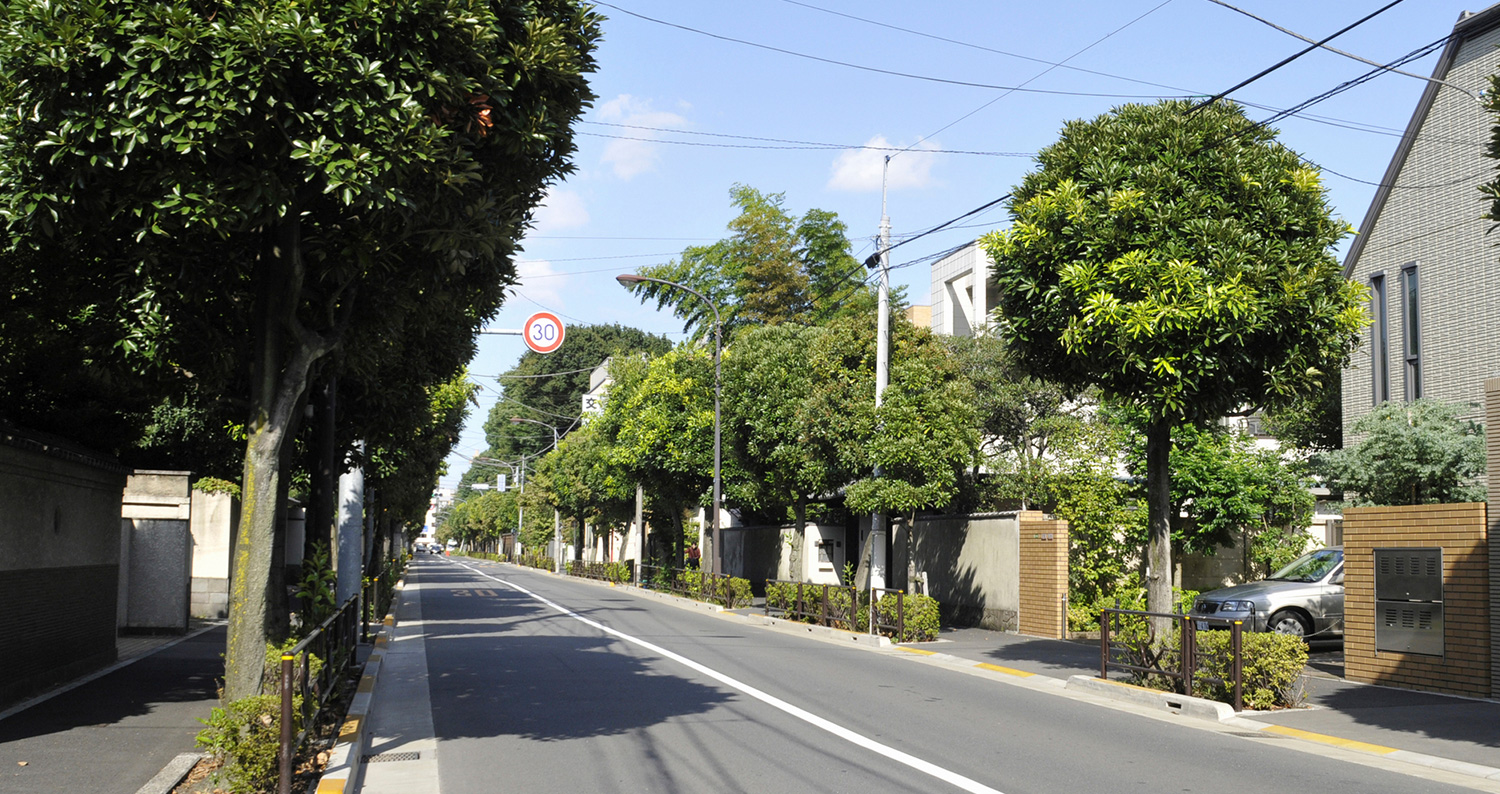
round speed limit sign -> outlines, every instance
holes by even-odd
[[[565,329],[562,320],[550,312],[539,312],[527,318],[523,331],[526,344],[532,350],[541,354],[548,354],[555,351],[562,345],[565,335]]]

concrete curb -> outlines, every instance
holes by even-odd
[[[1070,690],[1081,690],[1110,699],[1147,707],[1174,714],[1217,722],[1223,722],[1237,716],[1229,704],[1191,696],[1186,696],[1088,676],[1074,675],[1067,679],[1066,688]]]
[[[362,675],[340,729],[325,771],[312,791],[318,794],[352,794],[355,782],[359,779],[366,742],[366,734],[373,695],[382,660],[394,623],[394,616],[388,614],[374,643],[374,647],[365,664]],[[398,595],[404,584],[403,579],[395,588]]]
[[[167,794],[184,779],[204,756],[204,754],[195,752],[186,752],[178,755],[170,762],[149,781],[137,790],[136,794]]]

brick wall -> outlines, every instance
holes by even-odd
[[[1024,634],[1062,639],[1066,637],[1067,622],[1068,566],[1069,538],[1067,521],[1049,518],[1038,512],[1026,511],[1020,513],[1019,549],[1020,563],[1020,594],[1019,631]]]
[[[1391,507],[1352,508],[1345,511],[1345,676],[1350,680],[1438,692],[1484,697],[1492,693],[1490,678],[1491,651],[1488,547],[1486,537],[1486,507],[1485,503]],[[1444,603],[1444,652],[1443,657],[1375,650],[1374,548],[1439,547],[1443,549]]]

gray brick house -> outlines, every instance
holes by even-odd
[[[1347,444],[1350,425],[1385,400],[1409,400],[1425,396],[1472,406],[1470,418],[1482,421],[1483,379],[1500,374],[1500,238],[1487,233],[1493,223],[1480,217],[1487,204],[1476,188],[1496,175],[1497,162],[1484,156],[1492,120],[1474,97],[1486,89],[1489,75],[1500,70],[1500,5],[1460,17],[1432,76],[1452,85],[1428,84],[1347,255],[1344,275],[1371,289],[1370,326],[1342,380],[1343,419]]]

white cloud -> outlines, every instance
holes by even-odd
[[[517,259],[516,263],[518,283],[515,289],[536,303],[554,306],[560,305],[563,289],[569,279],[567,274],[556,271],[551,262],[544,260]]]
[[[869,148],[861,149],[847,149],[841,152],[831,166],[832,174],[826,186],[831,189],[853,191],[880,191],[882,184],[882,174],[886,154],[892,154],[887,182],[889,189],[922,188],[935,184],[931,172],[935,159],[933,152],[940,150],[935,144],[925,140],[912,149],[898,153]],[[878,135],[868,141],[866,146],[883,148],[892,146],[884,136]]]
[[[547,192],[535,214],[535,232],[543,233],[576,228],[584,226],[589,222],[590,217],[582,197],[575,192],[551,187]]]
[[[623,180],[629,180],[636,176],[654,170],[660,158],[661,147],[651,142],[660,134],[653,130],[622,127],[611,132],[631,139],[613,139],[605,148],[600,160],[611,167],[616,176]],[[649,100],[642,100],[626,93],[599,106],[598,118],[603,121],[635,127],[682,128],[688,125],[686,118],[674,112],[654,110]]]

